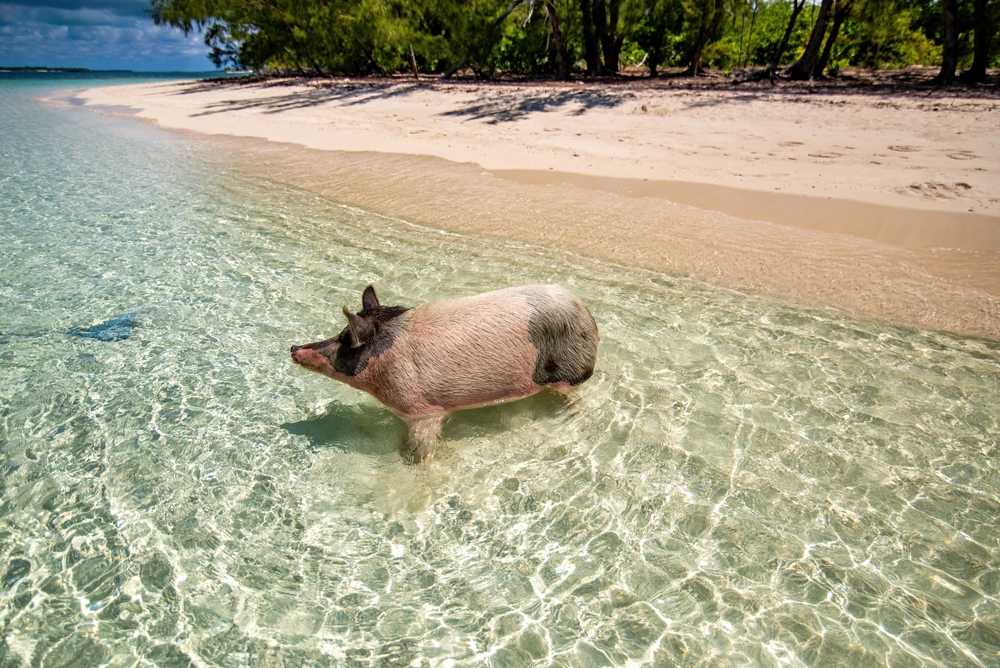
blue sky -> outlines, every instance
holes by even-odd
[[[143,10],[149,6],[148,0],[0,0],[0,66],[82,67],[92,69],[128,69],[136,71],[210,71],[215,68],[206,55],[208,50],[199,34],[184,35],[182,31],[163,26],[157,26]]]

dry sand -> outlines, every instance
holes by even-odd
[[[103,112],[132,114],[167,128],[205,135],[248,171],[344,201],[441,227],[558,245],[893,320],[1000,338],[1000,104],[995,96],[927,93],[875,94],[828,90],[815,94],[767,88],[684,89],[571,84],[545,85],[385,81],[308,84],[267,81],[255,84],[161,83],[90,89],[74,93],[73,100]]]

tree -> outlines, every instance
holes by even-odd
[[[791,7],[792,11],[781,40],[773,53],[770,63],[766,71],[769,78],[774,79],[777,70],[782,56],[788,44],[791,34],[799,15],[804,7],[806,0],[792,0]]]
[[[490,78],[493,74],[495,64],[492,60],[498,44],[503,40],[503,23],[522,5],[529,4],[529,0],[514,0],[503,12],[499,11],[503,5],[499,2],[455,3],[450,0],[441,0],[440,4],[434,7],[432,15],[441,17],[444,22],[442,45],[437,47],[445,49],[452,64],[442,75],[446,80],[464,67],[469,66],[478,78]]]
[[[824,45],[822,53],[815,65],[813,73],[813,78],[819,78],[828,65],[832,52],[832,48],[835,43],[840,32],[841,27],[848,16],[849,16],[853,0],[836,0],[833,23],[829,34]]]
[[[949,86],[954,82],[958,61],[958,0],[941,0],[941,4],[943,24],[943,42],[942,65],[939,73],[933,81],[936,85]]]
[[[723,0],[714,0],[714,6],[712,11],[710,20],[704,24],[691,52],[688,69],[684,72],[684,76],[697,76],[701,71],[701,60],[704,49],[715,34],[718,29],[724,14]]]
[[[822,0],[818,15],[805,50],[801,57],[787,71],[787,75],[794,80],[805,80],[814,78],[814,70],[826,31],[828,21],[834,0]]]
[[[320,74],[339,72],[352,74],[385,73],[405,63],[397,15],[391,6],[381,0],[342,0],[336,8],[325,2],[288,0],[151,0],[150,13],[156,23],[172,25],[188,32],[197,27],[206,29],[205,41],[212,49],[209,56],[218,67],[227,65],[242,69],[289,69]]]
[[[623,41],[623,36],[619,30],[619,17],[621,0],[593,0],[593,15],[596,38],[601,48],[603,58],[602,73],[607,74],[613,74],[619,72],[619,58]]]
[[[739,45],[736,65],[739,67],[746,67],[750,59],[751,47],[753,40],[755,23],[759,12],[763,3],[759,0],[750,0],[747,4],[750,10],[750,15],[749,28],[745,36],[744,29],[746,22],[746,8],[741,13],[741,22],[739,38]]]
[[[580,0],[580,6],[582,17],[582,22],[586,68],[586,74],[590,76],[599,75],[602,69],[600,59],[599,41],[596,31],[594,15],[594,0]]]
[[[558,76],[560,80],[569,80],[569,64],[566,45],[554,4],[554,0],[544,0],[544,5],[548,22],[552,31],[553,38],[556,48],[559,72]]]
[[[699,74],[705,61],[715,65],[764,66],[753,78],[772,78],[790,53],[798,56],[787,75],[798,80],[819,77],[832,60],[867,67],[901,67],[915,63],[941,65],[936,83],[948,85],[960,67],[971,62],[961,79],[982,82],[999,49],[1000,0],[815,0],[815,22],[803,20],[804,0],[151,0],[149,12],[154,20],[189,31],[202,30],[216,66],[313,75],[385,75],[406,70],[442,73],[446,78],[467,67],[479,78],[491,78],[497,71],[569,78],[574,61],[585,60],[586,75],[615,74],[623,61],[646,62],[653,77],[663,65],[685,63],[688,75]]]
[[[669,31],[680,32],[681,9],[679,0],[650,0],[644,10],[644,14],[633,35],[637,43],[646,53],[646,64],[649,68],[650,76],[654,78],[658,76],[657,69],[663,63],[667,53],[666,39]]]
[[[974,32],[973,59],[971,67],[962,74],[962,80],[968,82],[982,82],[986,80],[986,71],[990,60],[996,39],[997,26],[996,15],[996,1],[990,8],[988,0],[974,0],[973,13],[973,28]]]

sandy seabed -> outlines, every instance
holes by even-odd
[[[1000,339],[1000,95],[970,92],[888,91],[753,87],[673,88],[668,84],[638,87],[599,83],[539,84],[481,84],[397,80],[304,82],[272,80],[252,82],[192,82],[142,84],[75,91],[68,99],[105,113],[126,114],[203,137],[239,169],[342,201],[443,228],[556,245],[761,291],[813,305],[829,305],[880,318]]]

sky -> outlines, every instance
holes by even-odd
[[[148,0],[0,0],[0,66],[81,67],[91,69],[124,69],[136,71],[205,71],[216,69],[207,56],[208,50],[200,34],[184,35],[182,31],[164,26],[156,26],[144,9],[150,6]]]

